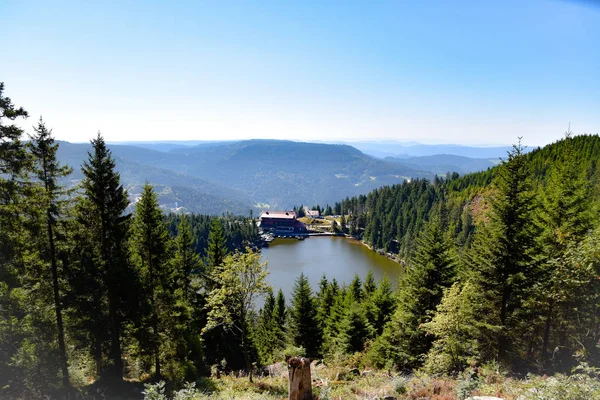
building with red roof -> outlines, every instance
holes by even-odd
[[[264,211],[260,214],[259,221],[260,219],[259,226],[264,231],[271,231],[277,233],[285,233],[306,232],[306,228],[305,224],[298,220],[297,215],[294,211]]]

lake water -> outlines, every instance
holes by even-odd
[[[386,274],[395,286],[402,271],[401,265],[368,249],[356,240],[340,237],[311,237],[301,241],[294,239],[277,239],[261,251],[263,260],[267,261],[269,270],[268,281],[273,287],[275,293],[281,288],[289,300],[294,282],[302,272],[308,277],[314,293],[318,290],[318,283],[324,273],[329,280],[336,278],[340,285],[349,284],[357,273],[363,282],[369,270],[373,271],[374,277],[378,281]]]

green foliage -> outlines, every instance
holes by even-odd
[[[71,273],[72,299],[73,311],[77,327],[81,330],[81,340],[87,342],[96,364],[97,373],[120,379],[123,374],[123,365],[121,341],[124,320],[132,317],[132,308],[122,306],[135,297],[137,281],[128,261],[127,244],[129,225],[129,215],[125,213],[128,203],[127,195],[120,181],[119,175],[115,170],[115,163],[103,139],[99,133],[92,141],[93,150],[83,167],[82,196],[78,198],[77,213],[78,232],[75,236],[81,247],[74,249],[77,264]],[[105,355],[111,362],[106,369],[104,363]]]
[[[290,334],[295,345],[303,347],[306,351],[306,357],[317,357],[320,353],[322,334],[318,319],[317,307],[315,300],[312,296],[312,291],[309,281],[302,272],[294,284],[292,297],[291,308],[289,312]]]
[[[432,373],[457,373],[461,371],[467,366],[477,361],[479,356],[479,344],[477,340],[485,327],[478,322],[481,313],[485,308],[477,306],[481,296],[473,284],[467,283],[462,287],[457,282],[446,291],[434,317],[430,322],[423,324],[424,330],[436,338],[431,349],[426,356],[424,369]]]
[[[266,280],[267,272],[266,263],[260,261],[260,254],[252,252],[249,248],[245,253],[235,253],[226,257],[221,264],[217,266],[215,270],[211,271],[211,280],[216,284],[208,296],[206,307],[208,311],[207,324],[203,331],[209,331],[217,327],[222,326],[240,337],[247,370],[251,370],[251,358],[252,344],[249,336],[248,319],[254,305],[254,301],[257,296],[262,296],[268,293],[268,286]],[[250,372],[250,381],[252,377]]]
[[[381,367],[391,363],[402,369],[411,369],[420,365],[424,355],[431,348],[432,339],[423,329],[423,324],[430,319],[441,299],[444,289],[450,286],[454,277],[454,262],[450,253],[450,247],[444,233],[442,219],[444,215],[436,215],[428,222],[419,238],[419,245],[415,255],[407,266],[400,284],[400,289],[396,311],[371,350],[371,357],[374,363]]]

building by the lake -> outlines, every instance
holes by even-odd
[[[269,231],[279,233],[289,233],[306,232],[306,225],[297,219],[297,214],[293,211],[264,211],[260,214],[259,221],[260,219],[259,227],[265,231]]]

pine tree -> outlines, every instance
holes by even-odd
[[[294,344],[304,348],[308,357],[317,357],[320,352],[321,340],[321,335],[316,307],[309,281],[305,275],[302,273],[294,283],[290,313],[290,324],[291,334]]]
[[[536,310],[542,309],[544,322],[541,356],[548,364],[550,357],[548,348],[555,348],[551,344],[553,324],[558,332],[555,344],[564,348],[567,335],[564,328],[571,315],[569,308],[574,299],[574,294],[566,291],[572,288],[567,284],[569,272],[565,266],[567,250],[570,244],[579,243],[592,226],[593,218],[590,209],[590,190],[583,171],[577,161],[571,135],[569,131],[561,143],[561,159],[553,165],[548,174],[547,186],[542,193],[542,206],[538,215],[543,229],[540,236],[540,242],[543,250],[545,261],[542,268],[540,280],[531,306]]]
[[[145,330],[146,344],[150,347],[154,361],[156,378],[161,378],[161,344],[164,333],[167,328],[164,323],[166,316],[170,311],[173,301],[170,284],[171,278],[168,262],[169,258],[168,250],[169,238],[162,212],[159,207],[157,197],[151,185],[145,183],[140,200],[137,202],[132,227],[132,238],[131,242],[132,252],[137,262],[144,285],[144,298],[149,302],[148,319]]]
[[[192,274],[202,273],[200,261],[200,257],[195,250],[195,247],[193,234],[188,216],[182,215],[177,228],[177,235],[175,239],[175,251],[173,261],[173,266],[174,280],[178,286],[183,288],[183,291],[186,301],[190,300],[196,291],[192,287]]]
[[[58,256],[56,247],[57,235],[57,225],[64,203],[60,198],[69,194],[60,184],[59,180],[69,175],[73,170],[66,166],[61,166],[56,157],[58,146],[54,141],[51,130],[47,129],[41,117],[36,128],[34,128],[35,134],[30,136],[31,141],[29,145],[34,161],[34,170],[43,187],[44,224],[46,228],[47,242],[41,252],[42,256],[50,265],[50,273],[52,284],[54,307],[56,319],[57,338],[63,383],[65,387],[70,387],[63,321],[62,301],[59,286]]]
[[[393,314],[396,306],[396,303],[389,278],[386,275],[380,282],[377,288],[371,297],[371,301],[375,309],[371,323],[376,332],[377,336],[381,334],[385,325]]]
[[[204,271],[204,267],[196,250],[189,216],[182,215],[177,226],[177,235],[174,240],[173,256],[170,263],[172,267],[172,286],[171,290],[173,303],[171,314],[166,315],[171,334],[171,339],[175,346],[173,360],[181,365],[190,362],[193,367],[187,370],[188,379],[197,375],[199,369],[203,367],[203,350],[202,341],[199,333],[204,323],[203,309],[205,302],[204,295],[200,293],[201,283],[198,274]]]
[[[498,336],[496,347],[496,357],[500,362],[509,363],[515,360],[517,351],[514,346],[522,336],[517,329],[521,322],[528,328],[528,321],[519,319],[523,304],[528,296],[528,290],[535,284],[535,255],[537,251],[536,242],[538,231],[533,219],[534,203],[529,165],[524,150],[519,141],[508,154],[508,158],[502,162],[494,180],[494,191],[491,201],[491,209],[488,225],[479,228],[468,256],[471,278],[485,295],[490,311],[498,310],[498,314],[491,312],[484,316],[488,324],[503,327]]]
[[[372,270],[371,271],[370,269],[365,278],[365,282],[363,283],[364,293],[366,297],[370,297],[375,291],[377,288],[377,284],[376,284]]]
[[[287,311],[285,297],[282,290],[280,288],[277,294],[276,299],[274,310],[274,317],[278,327],[279,331],[282,332],[282,338],[280,339],[283,347],[284,341],[283,337],[286,331],[287,321]]]
[[[260,310],[256,329],[257,343],[257,347],[259,355],[259,359],[262,364],[268,364],[272,362],[274,353],[278,346],[281,333],[276,319],[276,299],[271,288],[269,286],[268,290],[263,308]]]
[[[132,297],[131,286],[138,280],[128,264],[127,244],[130,214],[124,214],[128,204],[127,193],[120,183],[120,176],[115,170],[115,163],[102,136],[99,132],[97,137],[92,140],[93,153],[88,153],[88,160],[83,165],[82,196],[79,200],[77,212],[80,228],[79,270],[75,272],[73,284],[77,289],[75,294],[80,320],[85,325],[98,373],[107,372],[109,377],[121,380],[123,373],[123,363],[121,345],[121,339],[123,332],[123,320],[131,309],[122,306]],[[107,371],[103,371],[103,354],[108,346],[108,357],[112,364]]]
[[[26,228],[28,224],[24,209],[28,208],[27,189],[30,171],[30,161],[24,144],[21,140],[24,131],[14,122],[20,118],[27,118],[28,114],[22,107],[16,108],[10,98],[4,96],[4,83],[0,81],[0,322],[0,398],[12,391],[21,390],[27,378],[26,367],[14,362],[14,358],[19,352],[28,353],[24,348],[28,335],[25,319],[28,291],[23,287],[27,270],[25,261],[31,252],[30,239]]]
[[[228,251],[222,225],[218,218],[213,218],[210,227],[207,252],[207,260],[208,276],[219,267],[223,262],[228,253]]]
[[[443,294],[443,289],[451,285],[454,274],[454,263],[450,255],[450,249],[447,241],[444,236],[442,217],[438,214],[426,226],[420,237],[416,253],[411,262],[407,265],[405,273],[401,282],[397,308],[390,322],[386,325],[382,334],[374,345],[373,351],[381,353],[373,357],[382,360],[392,360],[395,364],[403,369],[411,369],[418,366],[423,356],[429,349],[431,345],[431,340],[421,326],[430,319]]]

